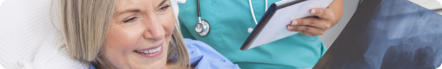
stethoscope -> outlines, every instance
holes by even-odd
[[[197,12],[198,22],[195,26],[195,32],[199,33],[198,34],[198,35],[203,36],[207,36],[210,31],[210,26],[209,22],[203,19],[202,20],[201,14],[199,0],[195,1],[197,2]],[[254,11],[253,7],[252,2],[253,1],[249,0],[249,5],[251,14],[254,21],[255,26],[256,25],[258,24]],[[268,0],[265,0],[265,11],[267,11],[268,5]],[[251,33],[253,30],[252,25],[248,28],[248,32]]]

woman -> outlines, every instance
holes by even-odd
[[[293,19],[292,23],[288,23],[286,30],[294,32],[298,32],[301,34],[296,34],[255,48],[243,51],[240,50],[241,46],[245,41],[249,35],[249,28],[255,27],[256,21],[259,21],[264,14],[267,6],[268,7],[273,3],[280,1],[281,0],[206,0],[199,0],[200,10],[200,15],[202,19],[207,21],[210,25],[209,30],[211,32],[201,34],[200,30],[197,26],[198,21],[197,10],[198,0],[181,0],[180,7],[179,17],[181,29],[184,37],[202,41],[208,44],[242,68],[249,69],[299,69],[312,68],[324,53],[325,53],[326,49],[318,35],[322,35],[325,31],[329,29],[339,21],[342,14],[343,8],[342,0],[318,0],[332,3],[326,8],[311,8],[310,14],[319,17],[317,18],[309,18]]]
[[[90,68],[93,69],[97,68],[100,69],[174,69],[199,68],[204,69],[212,67],[215,68],[223,67],[228,68],[236,68],[238,67],[222,56],[213,49],[201,42],[185,39],[187,46],[184,43],[178,28],[175,27],[174,15],[170,5],[171,4],[169,0],[61,0],[62,10],[62,23],[64,28],[63,32],[66,40],[66,48],[72,57],[82,62],[90,64]]]

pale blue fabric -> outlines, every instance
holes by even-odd
[[[89,69],[96,69],[94,65],[91,64],[89,67]]]
[[[214,49],[212,48],[208,45],[207,44],[200,41],[193,40],[189,39],[184,39],[188,53],[190,58],[190,62],[193,67],[195,67],[195,69],[240,69],[237,64],[234,64],[229,60],[225,57],[223,56]],[[90,65],[89,69],[96,69],[94,65]]]
[[[189,55],[192,66],[195,66],[195,69],[239,69],[238,65],[233,63],[225,57],[223,56],[214,49],[205,43],[202,43],[204,42],[188,39],[184,39]]]

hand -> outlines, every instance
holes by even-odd
[[[303,34],[311,36],[315,36],[322,35],[325,31],[329,29],[333,26],[338,22],[340,18],[337,17],[332,10],[333,9],[315,8],[310,10],[310,14],[314,16],[315,17],[306,17],[298,19],[293,19],[291,23],[287,25],[287,29],[290,31],[295,32],[299,32]]]

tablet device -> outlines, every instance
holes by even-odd
[[[303,17],[311,16],[309,12],[311,8],[325,8],[334,0],[283,0],[272,4],[268,9],[262,19],[261,19],[259,23],[254,29],[247,39],[243,44],[241,48],[241,50],[246,50],[248,49],[257,47],[264,44],[270,43],[277,40],[290,36],[294,34],[297,34],[297,32],[291,32],[286,29],[287,25],[291,22],[292,19],[304,18]]]

